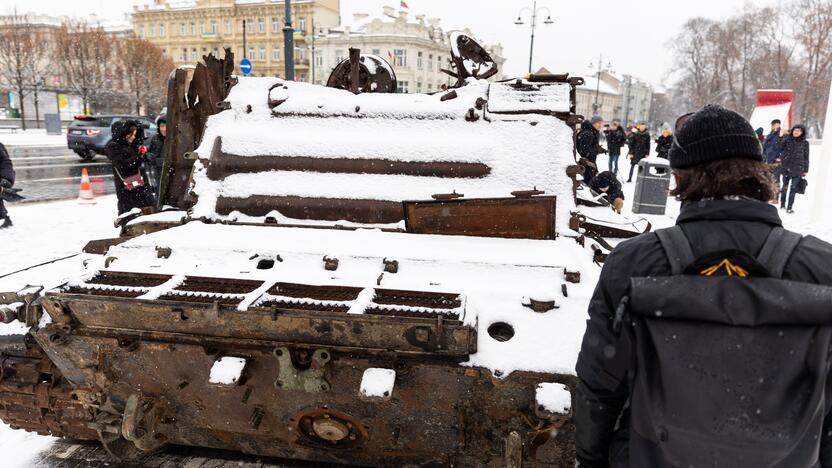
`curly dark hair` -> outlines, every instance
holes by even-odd
[[[681,169],[675,169],[673,173],[676,181],[676,187],[670,192],[681,202],[698,201],[705,198],[725,196],[744,196],[766,202],[774,200],[779,192],[774,182],[768,165],[761,161],[751,159],[731,158],[733,159],[718,160],[692,167]]]

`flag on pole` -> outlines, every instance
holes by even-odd
[[[400,4],[401,8],[409,9],[409,7],[407,3],[403,0],[401,0]]]

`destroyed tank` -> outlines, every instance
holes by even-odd
[[[606,208],[577,207],[575,194],[582,189],[574,150],[575,89],[583,80],[565,75],[548,75],[498,82],[484,81],[498,71],[488,54],[466,35],[451,36],[455,85],[434,94],[395,94],[395,72],[384,59],[355,52],[333,72],[327,87],[268,78],[233,77],[233,55],[175,71],[170,79],[163,208],[120,217],[121,237],[90,241],[84,255],[28,272],[39,284],[0,295],[6,322],[15,318],[30,327],[24,339],[0,354],[0,418],[12,427],[71,439],[98,441],[118,461],[140,460],[173,445],[229,450],[261,456],[364,466],[574,466],[574,429],[571,419],[574,369],[593,283],[581,279],[594,276],[609,247],[605,235],[634,236],[640,228]]]

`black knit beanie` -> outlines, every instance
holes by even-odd
[[[672,168],[686,168],[717,160],[736,158],[754,159],[759,161],[763,160],[761,144],[753,128],[745,118],[733,111],[724,108],[718,105],[708,105],[689,117],[685,123],[675,132],[673,144],[669,152],[669,161]]]

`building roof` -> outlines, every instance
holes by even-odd
[[[585,77],[585,83],[577,88],[582,89],[586,89],[594,91],[596,90],[596,86],[598,86],[597,88],[601,94],[616,95],[620,94],[617,90],[601,79],[599,86],[598,79],[593,76],[589,77]]]

